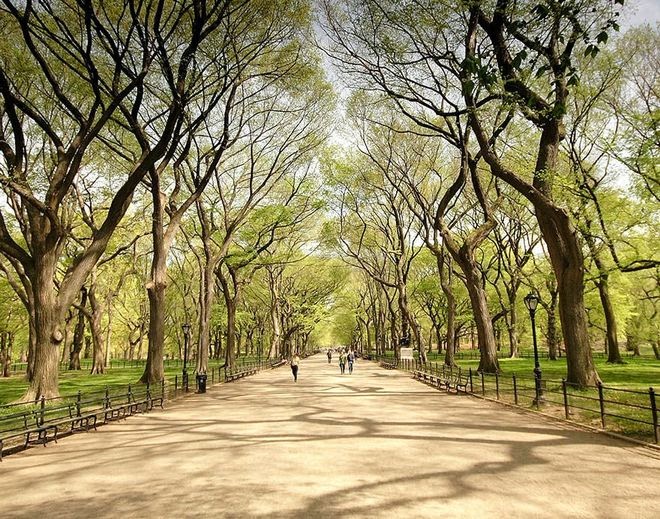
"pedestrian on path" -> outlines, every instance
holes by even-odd
[[[294,382],[297,382],[298,372],[300,360],[299,354],[295,353],[290,361],[292,373],[294,378]]]
[[[332,350],[330,349],[329,348],[327,352],[328,364],[331,364],[332,356]]]
[[[349,374],[352,374],[353,370],[354,360],[354,354],[352,351],[348,354],[347,358],[348,362]]]
[[[340,373],[343,374],[345,373],[346,357],[346,353],[342,350],[339,355],[339,361]]]

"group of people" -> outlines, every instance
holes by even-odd
[[[357,352],[352,350],[348,348],[339,348],[339,363],[340,373],[343,374],[345,373],[346,365],[348,365],[349,374],[352,374],[355,362],[357,358]],[[331,364],[332,360],[332,349],[328,349],[327,354],[328,359],[328,363]]]
[[[347,348],[339,348],[339,363],[340,373],[344,375],[347,364],[349,374],[352,374],[357,357],[357,351]],[[294,353],[289,362],[294,380],[297,383],[300,360],[301,360],[298,352]],[[332,360],[333,350],[328,348],[327,353],[328,363],[331,364]]]

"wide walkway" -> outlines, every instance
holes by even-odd
[[[335,362],[331,367],[321,355],[302,361],[299,383],[294,384],[287,366],[230,384],[215,386],[205,395],[192,395],[169,406],[165,411],[157,411],[98,428],[98,432],[80,433],[6,458],[0,465],[0,517],[155,517],[386,517],[390,518],[445,517],[537,517],[660,518],[660,456],[638,447],[560,425],[467,396],[446,395],[413,380],[403,373],[383,370],[373,363],[360,360],[353,375],[340,376]]]

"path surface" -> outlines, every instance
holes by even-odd
[[[302,361],[299,383],[293,384],[288,367],[266,372],[231,384],[215,386],[205,395],[193,395],[166,408],[102,427],[96,432],[74,434],[44,448],[38,447],[7,457],[0,465],[0,517],[237,517],[386,517],[390,518],[445,517],[536,517],[660,518],[660,455],[599,435],[568,428],[543,419],[466,396],[447,395],[413,380],[404,373],[384,370],[367,361],[360,361],[353,376],[343,375],[321,355]]]

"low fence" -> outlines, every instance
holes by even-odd
[[[437,376],[444,376],[450,379],[465,377],[468,381],[466,392],[504,402],[512,405],[540,410],[547,414],[573,422],[594,427],[645,441],[659,443],[660,431],[656,393],[652,386],[646,391],[633,390],[608,386],[599,383],[594,386],[580,387],[565,380],[551,380],[541,379],[537,382],[535,376],[492,374],[479,373],[470,369],[450,368],[437,363],[422,363],[417,360],[395,360],[389,357],[380,359],[374,356],[374,360],[383,361],[399,369],[410,371],[418,371]]]
[[[110,419],[108,414],[114,409],[122,408],[125,416],[139,410],[139,404],[145,404],[141,409],[146,411],[152,408],[155,400],[159,405],[166,401],[177,399],[193,388],[189,377],[177,374],[173,377],[165,378],[157,385],[133,384],[118,386],[107,386],[102,389],[51,398],[42,398],[33,403],[13,403],[0,405],[0,460],[4,448],[17,449],[26,437],[24,446],[30,443],[28,433],[38,433],[38,441],[47,442],[49,430],[54,429],[57,440],[57,428],[60,427],[61,434],[73,433],[77,419],[95,415],[93,422],[95,427],[97,420],[96,416],[104,417],[103,424]],[[261,370],[273,368],[283,364],[283,360],[262,360],[251,362],[238,360],[231,370],[218,366],[211,366],[209,372],[205,374],[206,380],[213,384],[225,382],[238,372],[246,372],[255,373]],[[194,374],[195,389],[199,389],[196,383],[200,381]],[[13,440],[4,443],[3,440]]]

